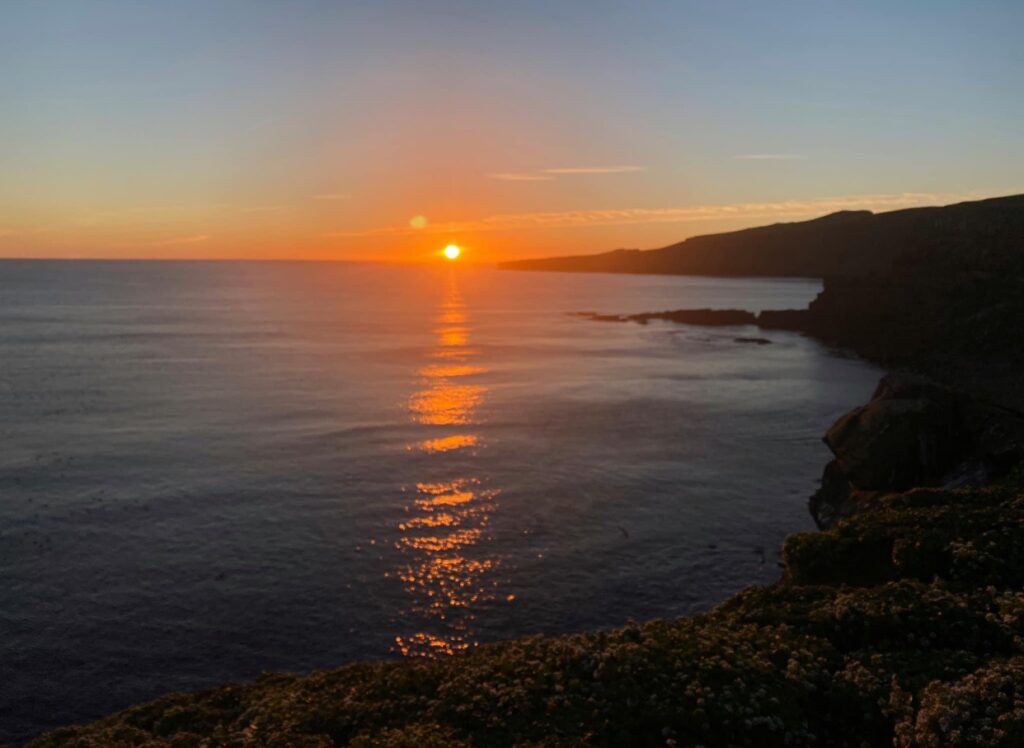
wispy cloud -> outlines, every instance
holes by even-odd
[[[158,247],[167,246],[187,245],[205,242],[209,239],[209,235],[195,235],[191,236],[176,237],[152,242],[148,246]]]
[[[228,203],[209,203],[207,204],[175,205],[149,205],[96,211],[82,216],[76,219],[76,224],[89,227],[122,224],[176,224],[192,221],[198,216],[203,216],[222,211],[238,211],[244,208]]]
[[[646,167],[640,166],[628,166],[571,167],[547,168],[531,172],[508,172],[490,173],[486,175],[488,178],[505,181],[529,182],[550,181],[559,176],[572,175],[594,175],[615,174],[646,171]]]
[[[23,237],[51,233],[57,229],[51,228],[44,228],[40,227],[30,228],[12,228],[4,227],[0,229],[0,238],[17,237]]]
[[[601,174],[614,174],[646,171],[646,167],[625,165],[625,166],[572,167],[550,168],[541,170],[543,174],[564,175]]]
[[[544,174],[526,173],[493,173],[486,175],[492,179],[506,181],[520,181],[524,182],[541,181],[550,181],[555,178]]]
[[[323,201],[339,201],[351,199],[351,193],[321,193],[319,194],[310,195],[312,200]]]
[[[840,210],[854,209],[879,211],[950,203],[993,196],[1007,193],[971,192],[967,193],[893,193],[770,202],[683,206],[663,208],[633,208],[491,215],[480,219],[431,224],[419,231],[430,233],[460,233],[547,228],[579,228],[616,225],[695,222],[721,220],[788,220],[808,218]],[[394,226],[361,231],[327,233],[327,237],[348,237],[402,235],[413,233],[409,226]]]
[[[252,213],[275,212],[282,210],[284,206],[278,205],[271,205],[269,206],[259,206],[244,208],[240,209],[242,213]]]
[[[733,157],[736,160],[774,161],[799,160],[807,160],[807,155],[780,153],[760,153],[758,154],[740,154]]]

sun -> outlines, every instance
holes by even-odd
[[[446,258],[450,260],[454,260],[458,258],[461,254],[461,250],[458,246],[454,244],[450,244],[444,248],[443,253]]]

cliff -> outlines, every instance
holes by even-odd
[[[1024,194],[939,207],[917,208],[874,214],[867,211],[844,211],[808,221],[778,224],[738,231],[694,237],[657,250],[620,250],[599,254],[504,262],[499,267],[510,270],[531,270],[741,276],[791,276],[804,277],[855,276],[887,272],[900,256],[939,246],[945,253],[969,258],[979,252],[998,252],[1024,245]]]
[[[915,249],[899,252],[886,273],[825,277],[823,290],[807,309],[764,311],[756,315],[742,310],[686,309],[629,315],[588,315],[595,320],[648,322],[654,319],[693,325],[748,325],[801,332],[893,368],[925,374],[930,381],[887,376],[870,403],[854,411],[830,429],[825,439],[836,458],[824,470],[821,489],[810,499],[810,511],[821,527],[870,505],[879,496],[917,486],[944,486],[982,484],[1019,461],[1024,440],[1024,389],[1019,386],[1024,357],[1024,242],[1003,241],[1015,233],[1011,227],[991,227],[990,237],[966,251],[955,237],[933,237],[913,242]]]

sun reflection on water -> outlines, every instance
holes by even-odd
[[[478,436],[471,434],[457,434],[451,436],[424,440],[415,445],[416,448],[424,452],[433,453],[444,452],[476,446],[479,442]]]
[[[430,479],[419,482],[409,491],[414,498],[406,509],[408,518],[397,526],[401,533],[395,545],[403,558],[397,573],[410,600],[405,622],[421,630],[395,638],[397,649],[406,656],[432,656],[455,653],[476,645],[472,626],[476,607],[495,598],[495,581],[490,578],[498,562],[486,554],[489,519],[496,506],[497,491],[483,487],[479,479],[461,474],[456,464],[448,461],[467,450],[482,447],[479,435],[464,427],[472,427],[488,388],[472,380],[487,369],[473,361],[479,352],[468,345],[471,332],[468,316],[453,273],[435,319],[436,345],[427,356],[438,363],[427,363],[418,370],[421,387],[408,399],[409,418],[426,430],[437,431],[444,427],[460,426],[458,433],[428,434],[409,448],[432,456]]]

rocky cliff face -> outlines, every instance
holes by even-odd
[[[1024,273],[1015,278],[1013,268],[994,268],[987,277],[968,271],[940,276],[924,274],[928,263],[923,257],[920,262],[921,275],[912,266],[886,277],[826,278],[823,291],[809,307],[805,328],[807,332],[831,344],[852,349],[865,356],[884,363],[914,366],[931,366],[969,356],[991,363],[1024,361]]]
[[[823,439],[835,457],[825,468],[820,487],[808,504],[819,527],[830,527],[840,519],[876,506],[882,496],[920,486],[959,487],[988,484],[1011,471],[1024,456],[1024,416],[912,375],[888,375],[882,379],[870,402],[843,415],[828,431]]]
[[[861,275],[826,274],[823,293],[810,305],[806,331],[826,341],[852,349],[876,360],[923,368],[972,356],[985,366],[1006,362],[1016,365],[1024,363],[1024,233],[1024,205],[1015,211],[1016,199],[1002,201],[1003,211],[980,203],[977,211],[946,209],[935,214],[935,224],[920,235],[906,236],[903,248],[892,255],[888,268]]]

